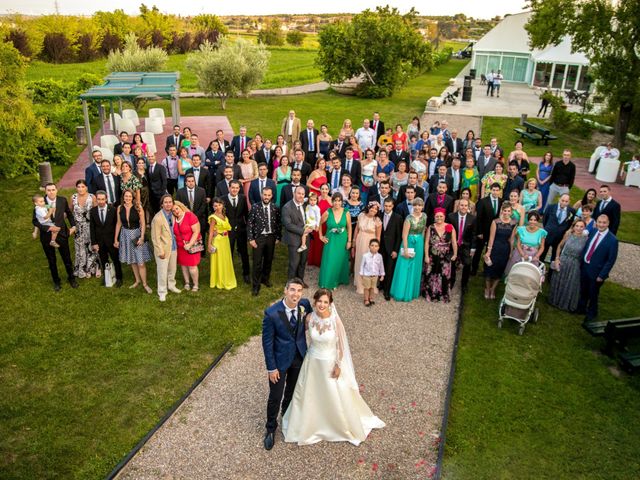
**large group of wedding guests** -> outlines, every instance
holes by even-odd
[[[245,126],[229,141],[220,129],[205,147],[191,129],[176,124],[161,153],[149,148],[138,133],[120,132],[112,161],[103,159],[100,149],[91,153],[92,159],[69,202],[58,194],[55,184],[46,185],[45,195],[34,195],[34,238],[39,234],[56,290],[61,288],[55,251],[61,255],[71,287],[78,287],[77,279],[104,275],[105,265],[111,264],[117,288],[123,284],[122,264],[130,265],[135,280],[129,287],[153,291],[147,280],[147,264],[155,259],[157,280],[156,293],[165,302],[168,292],[199,291],[201,262],[210,259],[210,288],[232,289],[238,286],[232,258],[239,255],[242,279],[257,296],[262,285],[271,286],[271,270],[276,246],[281,240],[288,248],[288,278],[304,279],[307,266],[319,267],[319,287],[329,289],[352,284],[368,307],[374,305],[380,290],[386,300],[411,301],[421,296],[430,302],[448,302],[456,280],[465,292],[470,277],[484,264],[485,299],[496,298],[496,287],[517,261],[550,262],[551,271],[549,302],[556,307],[595,318],[599,290],[615,263],[621,211],[608,186],[588,190],[582,199],[571,206],[570,195],[577,172],[568,148],[558,160],[548,151],[534,169],[521,140],[508,153],[496,138],[480,138],[471,129],[462,137],[444,120],[425,127],[416,116],[406,127],[386,127],[377,112],[357,129],[348,118],[334,136],[326,124],[317,129],[313,119],[303,124],[292,109],[283,120],[275,142],[257,133],[250,137]],[[180,289],[175,281],[179,265],[183,280]],[[75,259],[70,256],[69,237],[73,236]]]

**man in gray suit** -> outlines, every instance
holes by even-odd
[[[301,242],[301,238],[303,234],[312,232],[310,228],[305,227],[306,220],[304,206],[305,191],[303,187],[299,186],[295,190],[293,199],[288,202],[282,207],[281,214],[281,218],[284,228],[283,241],[288,247],[288,279],[296,278],[304,279],[304,274],[307,261],[308,250],[298,252]],[[307,288],[306,283],[303,287]]]
[[[482,179],[487,172],[494,171],[497,160],[492,154],[490,145],[485,145],[483,151],[479,156],[477,162],[477,167],[480,179]]]

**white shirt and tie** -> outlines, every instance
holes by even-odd
[[[458,230],[458,237],[457,242],[459,246],[463,243],[462,242],[463,234],[466,222],[466,214],[464,215],[458,214],[459,219]]]
[[[230,201],[233,208],[236,208],[237,206],[238,200],[238,196],[234,197],[229,194],[228,197]]]
[[[189,202],[190,210],[193,210],[194,207],[195,193],[194,189],[190,189],[188,188],[187,190],[188,194],[188,198]]]
[[[105,207],[100,207],[98,208],[100,220],[102,224],[105,224],[106,219],[107,207],[108,206],[103,206]]]
[[[315,142],[314,131],[312,130],[307,129],[308,139],[309,144],[308,147],[309,152],[314,152],[315,150]]]
[[[263,189],[265,188],[266,184],[266,178],[259,178],[259,190],[261,197],[262,195]]]
[[[391,217],[392,213],[390,213],[384,212],[383,219],[383,226],[384,230],[386,230],[388,226],[389,221]]]
[[[588,247],[584,256],[585,263],[589,264],[591,260],[594,253],[599,246],[601,242],[609,232],[608,227],[605,231],[597,231],[590,243]]]
[[[194,167],[193,169],[193,173],[195,178],[195,182],[197,186],[199,183],[200,172],[200,168],[199,167]]]
[[[334,169],[332,172],[332,178],[331,187],[332,193],[335,193],[338,189],[340,187],[340,183],[341,169]]]
[[[353,159],[347,159],[349,158],[345,159],[345,170],[351,174],[351,168],[353,163]]]
[[[115,195],[115,186],[112,174],[103,174],[103,177],[107,194],[108,203],[112,204],[116,202]]]
[[[460,180],[460,171],[459,169],[451,169],[453,182],[453,191],[455,192],[459,190]]]
[[[557,214],[557,216],[558,224],[562,224],[566,217],[566,208],[562,208],[558,207]]]
[[[306,217],[304,208],[303,204],[299,204],[294,201],[294,205],[295,204],[298,211],[300,212],[303,222],[304,223],[306,224]]]

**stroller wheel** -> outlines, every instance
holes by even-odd
[[[500,320],[498,320],[497,326],[498,328],[502,328],[503,322],[501,318]]]
[[[538,321],[539,315],[539,309],[537,308],[535,308],[532,318],[532,322],[535,323],[539,322]]]
[[[523,335],[525,329],[525,325],[521,325],[518,331],[519,336],[520,335]]]

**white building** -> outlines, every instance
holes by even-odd
[[[478,76],[500,69],[505,81],[524,83],[535,86],[566,90],[587,90],[589,82],[587,76],[589,61],[582,53],[571,53],[571,41],[569,37],[565,37],[558,46],[551,45],[542,50],[532,49],[529,44],[528,32],[524,29],[533,12],[524,12],[507,16],[473,46],[472,67],[476,70]]]

